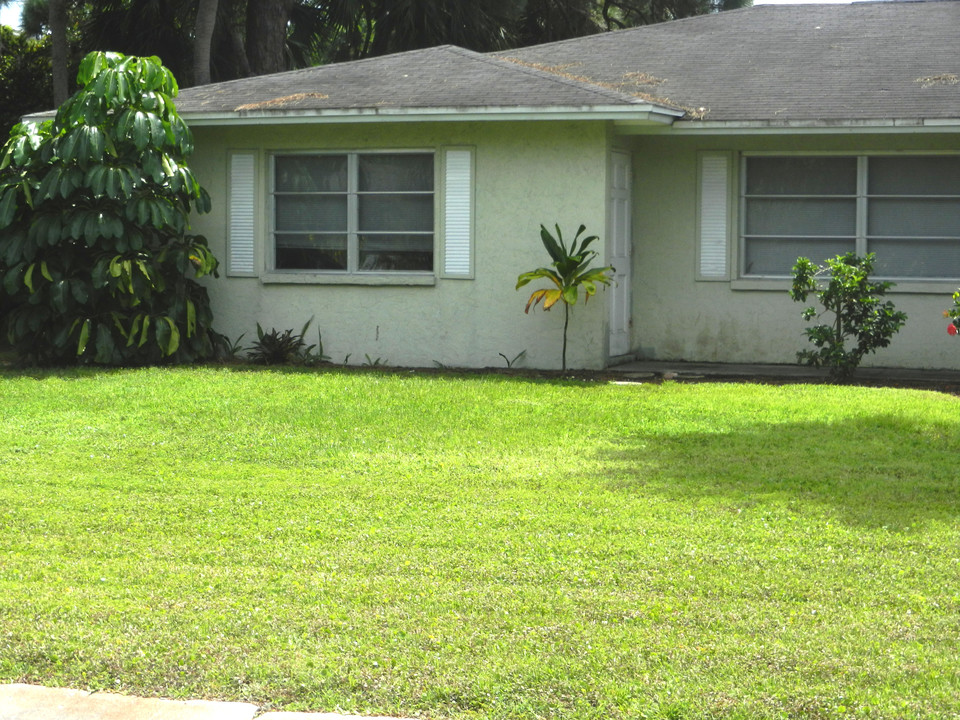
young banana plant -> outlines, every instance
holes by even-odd
[[[517,281],[516,290],[535,280],[545,279],[552,283],[553,287],[537,289],[531,294],[526,305],[525,314],[542,302],[543,309],[549,311],[557,302],[562,302],[564,309],[562,356],[562,369],[566,370],[567,333],[570,308],[577,303],[580,290],[585,292],[584,304],[596,293],[598,283],[608,287],[612,282],[613,267],[591,268],[591,264],[598,255],[596,251],[587,249],[598,237],[594,235],[579,239],[586,229],[584,225],[580,226],[568,249],[565,244],[559,225],[555,225],[556,238],[541,224],[540,231],[542,242],[552,260],[551,265],[520,274]]]

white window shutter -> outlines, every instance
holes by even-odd
[[[715,280],[729,280],[728,266],[729,246],[729,181],[731,157],[729,153],[705,154],[700,155],[699,194],[699,228],[698,277],[702,279]]]
[[[228,275],[255,276],[255,253],[256,155],[252,152],[235,152],[230,155],[229,171],[230,177],[228,220]]]
[[[444,154],[444,227],[443,250],[443,275],[448,277],[471,278],[473,273],[473,251],[472,246],[473,212],[472,173],[473,153],[471,149],[447,149]]]

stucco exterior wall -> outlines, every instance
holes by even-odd
[[[253,149],[261,152],[261,198],[266,198],[267,154],[271,151],[298,150],[439,149],[445,146],[470,146],[475,151],[474,279],[445,279],[438,274],[434,286],[376,286],[264,283],[261,278],[219,277],[208,284],[215,315],[215,328],[232,339],[245,332],[244,345],[255,337],[255,327],[299,330],[308,317],[314,319],[307,340],[315,343],[317,328],[322,332],[325,352],[338,364],[348,355],[350,364],[363,364],[368,356],[396,366],[433,366],[480,367],[505,365],[499,352],[511,358],[525,350],[524,367],[559,368],[563,314],[560,309],[527,315],[522,311],[532,286],[515,291],[517,274],[549,263],[539,238],[539,224],[558,224],[572,236],[580,222],[601,236],[604,228],[608,130],[602,123],[464,123],[421,124],[289,125],[266,127],[194,127],[197,151],[190,165],[212,196],[213,212],[193,219],[194,231],[206,234],[218,259],[226,258],[228,151]],[[602,368],[606,359],[607,314],[604,301],[577,306],[572,316],[567,362],[570,367]],[[256,230],[261,269],[269,219],[263,202]]]
[[[678,137],[654,136],[632,137],[628,142],[634,154],[633,238],[634,242],[633,349],[645,358],[695,361],[794,363],[797,351],[809,345],[803,332],[807,324],[800,316],[802,306],[788,298],[788,280],[766,289],[749,289],[736,280],[737,238],[734,230],[733,281],[696,281],[698,151],[849,152],[960,152],[960,134],[844,135],[828,136]],[[919,291],[905,291],[906,282],[890,293],[890,299],[910,317],[889,347],[865,358],[864,365],[897,367],[960,368],[960,343],[947,335],[942,311],[950,306],[954,285],[939,282]],[[740,227],[735,216],[731,227]],[[737,154],[733,165],[740,168]]]

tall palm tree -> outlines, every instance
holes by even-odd
[[[257,75],[268,74],[286,69],[285,50],[287,31],[294,0],[248,0],[247,6],[246,39],[247,56],[252,74]]]
[[[59,107],[69,97],[68,61],[67,14],[65,0],[48,0],[49,20],[48,19],[51,37],[51,56],[54,105]]]
[[[193,82],[197,85],[210,83],[211,78],[211,52],[213,36],[217,18],[218,0],[199,0],[195,24],[193,52]]]

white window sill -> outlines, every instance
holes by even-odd
[[[290,284],[335,285],[388,286],[436,286],[436,276],[431,273],[402,273],[398,272],[382,273],[360,273],[354,274],[326,272],[285,272],[276,271],[264,273],[260,279],[263,284]]]
[[[891,280],[896,285],[888,290],[888,294],[945,294],[950,295],[957,290],[960,285],[960,281],[938,280]],[[741,278],[730,281],[731,289],[735,291],[772,291],[787,292],[791,289],[792,283],[790,279],[782,278]],[[874,277],[874,281],[883,281],[887,278]]]

